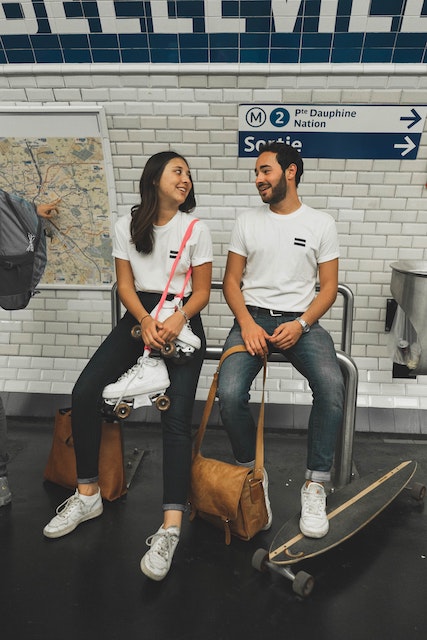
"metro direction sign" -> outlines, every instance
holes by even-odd
[[[239,109],[239,157],[257,157],[261,144],[273,140],[287,143],[299,150],[303,158],[360,159],[400,159],[411,160],[416,159],[427,114],[427,105],[359,105],[269,104],[240,104]]]

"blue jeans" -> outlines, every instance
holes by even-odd
[[[106,385],[117,380],[119,376],[129,369],[143,352],[143,343],[131,337],[131,329],[138,321],[127,311],[117,325],[97,350],[81,374],[74,387],[72,395],[72,427],[77,466],[77,477],[82,484],[97,481],[98,477],[98,461],[102,420],[101,409],[103,404],[102,391]],[[185,510],[188,497],[192,456],[192,414],[196,390],[205,351],[206,341],[200,315],[196,314],[190,321],[193,332],[200,337],[202,345],[193,358],[183,365],[175,365],[172,358],[165,360],[171,384],[166,392],[171,402],[170,409],[161,412],[161,421],[163,440],[163,509]],[[160,294],[139,294],[146,311],[151,311],[160,299]]]
[[[303,334],[297,343],[289,350],[280,350],[298,371],[307,379],[313,394],[313,403],[308,425],[307,463],[306,478],[317,481],[326,481],[330,479],[330,471],[332,466],[338,429],[342,427],[344,399],[344,382],[332,340],[328,332],[315,322],[308,333]],[[250,392],[251,383],[262,368],[262,359],[244,352],[234,354],[227,358],[222,365],[219,376],[218,391],[220,411],[223,424],[229,436],[235,458],[240,462],[252,461],[255,456],[255,447],[256,425],[249,408]],[[254,308],[250,313],[257,324],[263,327],[270,336],[276,327],[287,321],[293,321],[299,314],[283,316],[264,315]],[[240,328],[236,320],[224,344],[224,351],[230,347],[243,343]]]

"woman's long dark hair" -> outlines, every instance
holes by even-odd
[[[146,164],[141,177],[139,187],[141,200],[140,204],[133,206],[131,210],[132,219],[130,228],[132,241],[139,253],[148,254],[152,253],[154,239],[153,226],[155,222],[158,211],[158,190],[157,186],[163,173],[164,169],[168,162],[174,158],[180,158],[188,165],[186,159],[181,155],[173,151],[165,151],[156,154],[150,157]],[[191,189],[184,203],[179,206],[179,210],[187,213],[193,210],[196,204],[194,190],[192,180],[191,182]]]

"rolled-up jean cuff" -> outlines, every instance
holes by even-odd
[[[246,462],[241,462],[236,459],[236,465],[244,467],[251,468],[254,466],[255,462],[255,460],[250,461]]]
[[[186,505],[179,504],[175,504],[171,503],[172,504],[163,504],[162,507],[163,511],[165,511],[172,510],[185,512],[186,510]]]
[[[329,482],[331,479],[331,472],[329,471],[319,471],[306,469],[305,476],[305,480],[310,480],[316,482]]]
[[[95,476],[91,478],[78,478],[77,481],[78,484],[91,484],[98,483],[99,477],[100,476]]]

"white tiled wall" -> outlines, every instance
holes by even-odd
[[[21,66],[19,74],[0,75],[0,106],[98,104],[106,110],[119,214],[125,214],[137,199],[138,183],[147,156],[166,148],[174,148],[188,158],[193,173],[198,204],[197,214],[208,222],[215,243],[214,279],[222,279],[229,236],[237,212],[244,207],[260,203],[253,184],[253,160],[237,158],[238,103],[282,102],[350,104],[427,104],[427,77],[384,73],[334,74],[263,74],[141,73],[82,72],[59,74],[24,73]],[[392,379],[392,363],[388,356],[385,328],[386,300],[390,295],[391,262],[401,259],[427,260],[427,219],[426,200],[427,136],[423,134],[417,160],[307,160],[299,194],[306,203],[329,212],[337,221],[342,251],[340,278],[355,293],[355,316],[352,353],[359,370],[358,407],[427,409],[427,377],[419,375],[416,380]],[[0,309],[0,391],[68,394],[84,364],[111,328],[109,291],[47,290],[33,299],[26,310],[10,313]],[[287,365],[269,366],[268,402],[308,404],[312,401],[305,381]],[[209,342],[223,342],[231,322],[230,313],[216,291],[204,316]],[[204,364],[197,397],[204,400],[216,364]],[[325,321],[339,344],[340,302]]]

